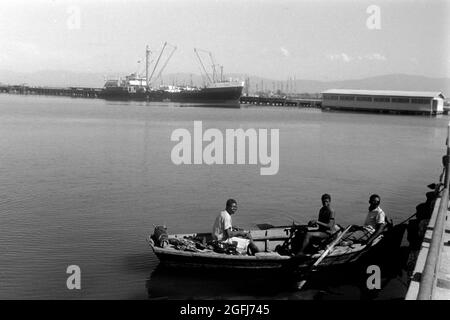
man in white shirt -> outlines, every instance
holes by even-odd
[[[369,245],[382,233],[387,223],[386,219],[386,215],[383,210],[379,207],[380,201],[380,197],[376,194],[372,194],[369,199],[369,210],[363,227],[355,227],[358,229],[352,233],[347,237],[343,240],[349,240],[355,242],[364,242]]]
[[[215,221],[213,226],[212,235],[214,240],[223,241],[229,243],[236,243],[238,251],[243,252],[247,252],[247,248],[254,254],[259,251],[255,244],[253,242],[251,238],[250,232],[242,231],[232,227],[232,220],[231,215],[235,214],[237,210],[237,204],[236,200],[232,199],[228,199],[226,203],[226,209],[219,214]]]

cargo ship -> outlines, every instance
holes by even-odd
[[[174,102],[184,104],[200,104],[216,106],[240,107],[239,101],[244,87],[244,81],[223,81],[223,71],[218,75],[216,71],[216,66],[213,62],[213,70],[212,75],[208,73],[198,53],[199,49],[194,49],[204,72],[204,78],[207,82],[201,87],[191,86],[163,85],[157,86],[153,84],[161,77],[162,72],[173,54],[176,48],[173,49],[163,66],[155,76],[161,57],[168,44],[165,43],[151,73],[149,71],[149,57],[151,53],[147,45],[146,54],[146,77],[140,76],[136,73],[131,74],[122,79],[107,80],[100,94],[100,97],[109,100],[124,100],[164,102]],[[211,61],[214,61],[210,52]]]

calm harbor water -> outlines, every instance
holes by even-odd
[[[324,112],[317,110],[244,107],[239,109],[181,107],[173,104],[154,104],[117,102],[51,97],[0,95],[0,299],[30,298],[47,299],[145,299],[149,297],[178,298],[214,298],[265,297],[288,298],[293,294],[280,285],[271,285],[270,290],[259,290],[262,286],[267,289],[267,279],[256,279],[244,286],[242,280],[228,281],[221,278],[182,273],[168,273],[157,269],[158,262],[144,239],[153,231],[153,224],[166,224],[170,233],[209,231],[216,215],[223,209],[227,198],[232,197],[238,199],[239,209],[233,220],[236,225],[253,229],[257,223],[285,224],[307,221],[316,217],[322,193],[330,193],[340,225],[364,223],[370,193],[379,193],[382,200],[381,206],[393,220],[399,222],[414,213],[416,205],[425,200],[426,185],[435,181],[440,173],[448,116],[434,117]],[[232,129],[239,128],[275,128],[280,130],[280,169],[276,176],[261,176],[257,165],[193,165],[175,166],[169,155],[175,143],[170,141],[171,132],[179,127],[192,131],[195,120],[202,120],[204,128]],[[80,265],[82,276],[82,289],[69,291],[66,287],[66,268],[70,265]],[[309,298],[305,292],[300,298]]]

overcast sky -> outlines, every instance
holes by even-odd
[[[449,1],[430,0],[426,1],[330,1],[289,1],[285,0],[235,1],[188,0],[140,1],[62,1],[8,1],[2,0],[0,7],[0,69],[24,72],[43,70],[61,70],[110,73],[143,70],[136,62],[144,58],[146,43],[155,53],[166,41],[179,47],[167,67],[166,73],[179,72],[201,73],[193,51],[194,47],[212,51],[217,62],[223,65],[225,73],[240,73],[282,80],[294,76],[298,79],[330,80],[359,78],[385,74],[400,73],[438,77],[450,77]],[[381,11],[377,16],[376,7]]]

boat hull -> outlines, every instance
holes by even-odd
[[[247,269],[270,270],[277,270],[285,267],[285,262],[290,258],[285,256],[239,256],[220,254],[206,254],[186,252],[175,253],[168,251],[160,250],[156,247],[154,252],[164,266],[171,267],[214,269]]]
[[[316,259],[320,258],[320,252],[312,256],[293,257],[280,255],[272,252],[268,253],[260,253],[255,256],[241,255],[230,255],[211,252],[206,253],[198,252],[179,251],[171,248],[162,248],[154,247],[153,250],[163,266],[174,268],[198,268],[214,270],[223,269],[271,270],[282,270],[287,272],[300,273],[309,269]],[[366,253],[365,246],[356,246],[352,248],[346,247],[338,247],[328,256],[324,259],[320,265],[320,269],[335,266],[349,264],[358,261],[361,256]]]
[[[177,250],[170,245],[162,248],[156,246],[149,240],[151,247],[163,266],[181,268],[198,268],[215,270],[220,269],[274,270],[279,270],[296,273],[302,273],[310,269],[313,264],[321,255],[324,250],[317,252],[311,256],[292,257],[278,254],[274,251],[277,245],[282,244],[288,237],[285,229],[273,229],[269,230],[255,230],[251,232],[254,243],[258,246],[261,252],[254,256],[246,255],[233,255],[213,252],[212,250],[184,251]],[[375,239],[370,248],[363,244],[343,245],[338,245],[333,248],[316,269],[325,269],[331,267],[347,265],[372,258],[381,259],[395,259],[396,251],[399,247],[405,229],[401,225],[398,229]],[[179,234],[168,236],[181,239],[188,237],[205,236],[208,234]]]

